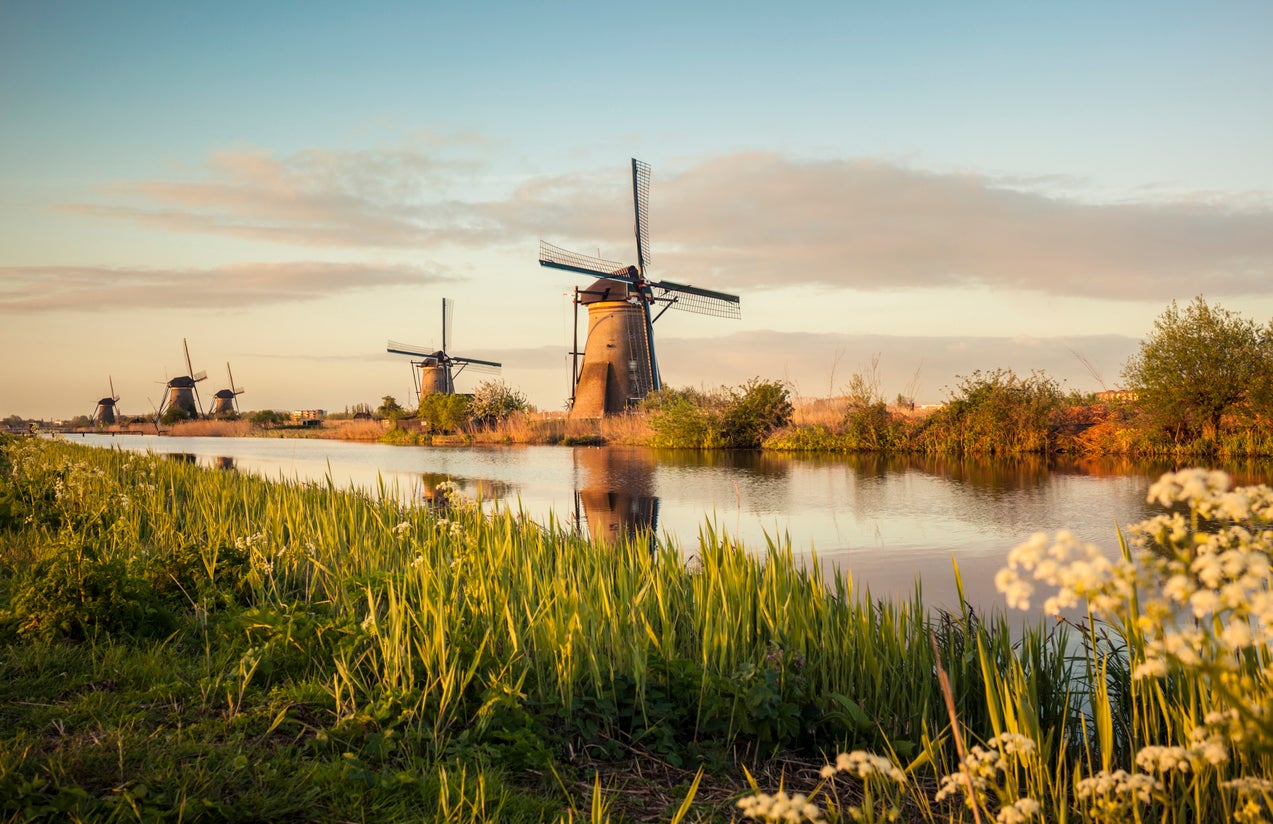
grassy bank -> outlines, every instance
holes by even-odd
[[[841,820],[875,820],[895,809],[908,820],[1110,820],[1117,811],[1155,821],[1218,821],[1269,813],[1273,721],[1269,685],[1268,538],[1255,529],[1194,534],[1208,515],[1256,526],[1273,516],[1268,490],[1196,499],[1211,481],[1188,478],[1156,494],[1191,504],[1197,519],[1149,524],[1143,532],[1152,549],[1137,565],[1104,563],[1065,536],[1015,550],[1002,584],[1016,601],[1033,586],[1057,585],[1062,599],[1091,597],[1105,620],[1083,628],[1040,622],[1022,627],[1002,616],[929,615],[921,601],[878,603],[842,577],[827,579],[779,545],[748,552],[709,530],[686,552],[643,542],[595,545],[558,526],[528,524],[509,511],[486,517],[464,499],[434,511],[324,485],[268,482],[164,459],[34,439],[0,441],[0,809],[5,820],[378,821],[731,820],[740,797],[758,817],[785,803],[777,791],[812,793],[802,814]],[[1176,623],[1182,598],[1203,620]]]

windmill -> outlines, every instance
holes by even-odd
[[[389,340],[386,352],[411,356],[420,359],[411,361],[413,381],[418,402],[427,394],[454,394],[454,377],[470,367],[474,372],[498,373],[502,363],[452,355],[447,352],[448,344],[447,333],[454,307],[453,301],[443,297],[442,306],[442,349],[430,352],[424,347]]]
[[[229,379],[229,388],[220,390],[214,394],[212,406],[209,413],[210,416],[233,414],[238,412],[237,396],[244,393],[244,389],[235,385],[230,365],[227,361],[227,372]]]
[[[91,418],[93,422],[105,425],[112,425],[117,422],[116,407],[119,397],[113,387],[113,377],[107,376],[110,388],[110,395],[99,400]]]
[[[577,322],[573,351],[571,417],[598,417],[627,410],[662,385],[653,339],[653,324],[669,308],[717,317],[740,318],[740,298],[734,295],[666,281],[650,281],[647,270],[651,262],[648,221],[649,165],[633,158],[632,165],[637,265],[621,264],[565,250],[540,240],[540,265],[597,277],[586,289],[576,288],[574,300],[576,319],[579,305],[588,306],[588,329],[581,368],[578,360]]]
[[[200,402],[197,396],[197,383],[207,379],[207,372],[194,373],[191,363],[186,339],[182,338],[188,373],[166,381],[167,393],[156,414],[157,422],[167,410],[175,407],[185,410],[189,417],[197,419],[200,415]]]

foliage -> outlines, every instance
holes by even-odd
[[[516,413],[525,412],[529,407],[526,397],[523,393],[508,386],[501,381],[484,381],[479,384],[469,400],[469,414],[476,423],[489,424],[501,421]]]
[[[717,445],[722,402],[718,396],[706,394],[692,388],[676,389],[666,387],[658,391],[651,393],[644,399],[642,409],[649,415],[649,424],[652,434],[650,446],[663,448],[709,448]]]
[[[382,419],[397,420],[407,416],[407,411],[397,402],[395,397],[390,395],[383,396],[381,405],[375,410],[375,416]]]
[[[280,411],[265,409],[267,410],[258,410],[250,413],[249,418],[250,422],[256,425],[263,426],[274,426],[282,424],[286,419],[284,415]]]
[[[978,369],[968,376],[960,376],[960,382],[951,393],[947,404],[925,420],[917,436],[922,451],[964,454],[1014,454],[1046,451],[1049,445],[1049,429],[1052,417],[1062,406],[1065,399],[1057,383],[1040,371],[1023,378],[1007,368],[984,373]]]
[[[171,425],[191,419],[191,416],[187,410],[178,406],[169,406],[163,413],[159,421],[164,425]]]
[[[469,398],[465,395],[453,393],[429,393],[422,396],[417,414],[431,432],[442,433],[454,432],[469,422],[471,415]]]
[[[788,387],[782,382],[763,380],[757,377],[750,380],[740,388],[729,390],[729,399],[722,411],[720,422],[720,443],[727,448],[758,448],[768,435],[790,423],[793,411]]]
[[[1261,330],[1254,323],[1199,297],[1182,309],[1174,302],[1155,320],[1154,329],[1124,366],[1123,377],[1129,389],[1135,390],[1138,404],[1159,427],[1171,433],[1177,442],[1201,431],[1213,437],[1218,433],[1225,415],[1243,408],[1256,399],[1267,402],[1273,379],[1273,341],[1268,330]]]
[[[647,397],[642,408],[649,414],[649,425],[653,435],[650,445],[658,447],[683,448],[759,448],[768,435],[790,422],[793,411],[788,389],[783,383],[754,378],[739,388],[728,388],[709,394],[692,389],[663,389]]]
[[[570,531],[528,522],[507,509],[484,510],[449,486],[428,509],[392,497],[214,471],[178,461],[35,438],[0,438],[0,809],[16,820],[554,820],[581,815],[574,788],[605,758],[625,772],[650,763],[715,766],[718,777],[782,752],[780,763],[842,751],[794,812],[822,816],[826,792],[853,801],[836,809],[840,820],[972,820],[971,803],[986,821],[1252,821],[1269,816],[1273,703],[1268,626],[1273,620],[1273,489],[1232,489],[1224,476],[1197,470],[1167,475],[1150,490],[1154,505],[1175,508],[1132,529],[1120,556],[1103,553],[1065,534],[1036,537],[1014,549],[997,582],[1017,606],[1048,585],[1050,607],[1087,602],[1093,619],[1081,625],[927,611],[920,599],[889,603],[859,592],[843,573],[799,561],[785,544],[748,551],[706,525],[691,552],[636,540],[597,545]],[[793,812],[792,774],[746,809],[758,817]]]

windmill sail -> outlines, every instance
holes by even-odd
[[[634,158],[632,162],[635,227],[639,271],[643,274],[651,262],[649,235],[649,190],[651,175],[651,170],[649,165]]]
[[[634,284],[638,282],[639,272],[632,266],[566,250],[541,240],[539,261],[541,265],[594,276],[601,278],[615,279]]]

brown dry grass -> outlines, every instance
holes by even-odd
[[[648,443],[651,432],[644,414],[619,415],[600,419],[570,419],[562,412],[518,414],[489,427],[476,427],[466,433],[473,443],[553,444],[586,442],[600,439],[610,444],[637,445]]]
[[[165,434],[183,437],[245,437],[252,434],[253,424],[246,420],[214,420],[206,419],[202,420],[183,421],[169,426],[162,427]]]

